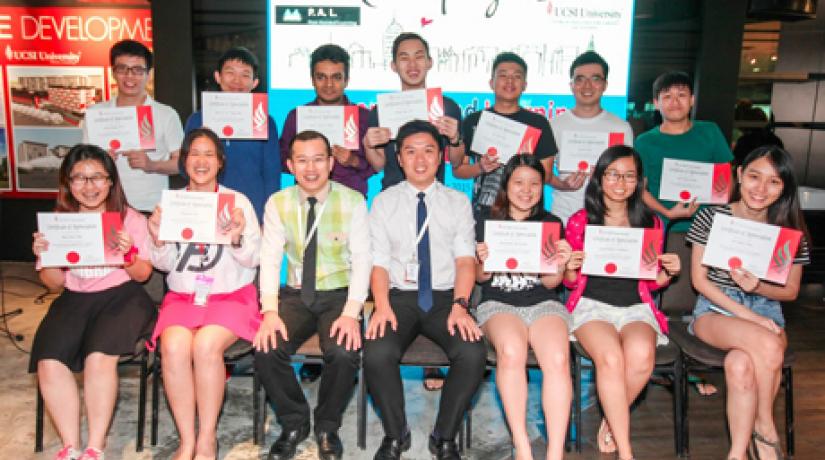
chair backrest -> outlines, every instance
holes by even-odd
[[[666,252],[678,254],[681,262],[681,272],[662,293],[660,307],[661,311],[670,317],[678,317],[691,314],[696,303],[697,293],[693,288],[690,275],[691,269],[691,254],[692,248],[686,242],[686,233],[682,233],[668,232],[666,243]]]

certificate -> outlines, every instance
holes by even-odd
[[[660,200],[683,201],[691,201],[695,199],[699,204],[728,204],[732,182],[730,163],[707,163],[664,158],[659,196]]]
[[[624,144],[624,132],[563,131],[561,135],[561,149],[559,153],[558,169],[565,172],[588,171],[593,167],[601,154],[610,146]]]
[[[161,205],[162,212],[158,239],[162,241],[225,244],[231,243],[229,235],[221,230],[228,226],[231,220],[231,214],[234,207],[234,194],[228,193],[202,192],[190,192],[178,190],[163,190]]]
[[[559,239],[560,231],[560,225],[555,222],[532,222],[498,221],[487,220],[485,224],[484,238],[490,252],[484,263],[484,271],[489,272],[544,273],[553,274],[558,273],[558,267],[556,243]]]
[[[87,111],[85,117],[89,142],[102,148],[117,151],[140,150],[155,150],[155,138],[152,107],[147,105],[138,106],[103,108]]]
[[[40,261],[42,267],[67,267],[121,265],[125,262],[123,253],[117,250],[118,233],[123,227],[119,212],[89,213],[56,213],[38,212],[37,216],[38,224],[38,232],[42,233],[49,244],[47,251],[41,252]]]
[[[781,284],[786,283],[801,237],[801,231],[757,222],[717,213],[713,217],[713,223],[705,249],[702,264],[728,270],[742,267],[761,279]]]
[[[660,229],[646,228],[616,227],[592,225],[587,225],[585,235],[584,248],[585,256],[581,270],[583,274],[638,279],[655,279],[658,273],[658,257],[661,244],[662,233]]]
[[[202,118],[203,125],[214,131],[219,137],[229,139],[268,139],[268,100],[266,94],[262,93],[207,92],[202,92],[202,99],[203,114]]]
[[[378,126],[390,129],[392,139],[396,136],[398,129],[407,122],[418,119],[434,122],[445,114],[443,98],[441,88],[428,88],[423,89],[377,94],[378,114]]]
[[[505,163],[512,157],[519,153],[534,153],[541,134],[541,130],[486,110],[481,113],[470,148],[472,151],[482,155],[486,154],[497,155],[500,162]]]
[[[321,133],[326,137],[331,145],[337,145],[350,150],[359,150],[359,114],[358,107],[354,105],[347,106],[297,106],[296,111],[296,132],[301,132],[305,130],[313,130]]]

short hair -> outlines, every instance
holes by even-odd
[[[420,120],[413,120],[406,123],[399,128],[395,140],[397,153],[400,154],[404,141],[411,136],[420,133],[426,133],[431,135],[437,144],[440,152],[443,152],[444,148],[444,139],[433,124],[428,121]]]
[[[401,43],[408,40],[418,40],[423,44],[427,58],[430,58],[430,52],[428,42],[420,35],[416,33],[412,32],[405,32],[398,35],[394,40],[392,46],[392,58],[393,62],[396,60],[397,54]]]
[[[220,167],[217,176],[221,175],[226,165],[226,158],[224,146],[219,137],[211,129],[204,127],[194,129],[186,134],[181,146],[178,161],[178,167],[182,176],[188,180],[185,168],[186,161],[190,152],[192,144],[196,139],[204,137],[212,141],[215,147],[217,157],[220,163]]]
[[[80,205],[71,192],[71,174],[75,165],[80,162],[89,160],[99,162],[108,176],[110,184],[108,195],[105,201],[106,211],[119,212],[123,219],[126,215],[129,205],[121,185],[116,165],[111,156],[98,146],[89,144],[78,144],[71,148],[61,163],[58,174],[58,189],[55,212],[76,212],[80,210]]]
[[[294,144],[298,141],[322,140],[325,146],[327,156],[331,156],[331,146],[327,137],[318,131],[312,130],[305,130],[296,134],[290,141],[288,147],[288,158],[292,159],[294,152]]]
[[[687,73],[680,71],[668,71],[658,76],[653,83],[653,99],[656,100],[661,93],[670,89],[673,87],[687,87],[690,93],[693,94],[693,82],[691,78]]]
[[[498,54],[495,58],[493,62],[491,71],[493,76],[495,75],[495,72],[498,66],[504,63],[509,62],[515,63],[521,67],[522,67],[526,78],[527,70],[528,70],[527,63],[520,56],[515,53],[511,52],[503,52]]]
[[[256,56],[248,49],[242,46],[238,46],[229,49],[219,58],[216,69],[220,74],[226,62],[235,60],[251,66],[253,70],[253,76],[257,78],[259,66],[259,62]]]
[[[337,64],[343,64],[344,68],[344,75],[345,79],[349,79],[350,56],[346,50],[335,44],[326,44],[318,47],[311,53],[310,60],[310,74],[313,75],[315,66],[318,63],[322,61],[330,61]]]
[[[110,65],[114,67],[116,59],[121,56],[134,56],[142,58],[145,60],[147,70],[151,70],[153,66],[153,53],[143,44],[134,40],[125,39],[114,44],[110,49]]]
[[[571,78],[574,76],[574,70],[578,67],[589,64],[596,64],[601,65],[605,80],[608,77],[609,67],[605,59],[594,51],[590,50],[581,54],[575,58],[570,67],[569,73]]]

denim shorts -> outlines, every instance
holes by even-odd
[[[760,295],[750,294],[736,288],[718,286],[721,291],[729,298],[753,311],[753,312],[771,319],[781,328],[785,328],[785,320],[781,309],[781,305],[779,301],[770,299]],[[703,295],[699,294],[696,305],[693,312],[694,320],[705,314],[712,313],[721,314],[727,316],[734,316],[730,312],[714,304]],[[689,330],[693,334],[693,322],[690,323]]]

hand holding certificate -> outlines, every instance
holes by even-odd
[[[732,182],[730,163],[720,163],[716,164],[664,158],[659,196],[660,200],[683,201],[694,201],[701,204],[726,204],[729,200]]]
[[[203,125],[214,131],[219,137],[229,139],[268,139],[268,99],[266,94],[258,93],[208,92],[203,92],[202,96],[203,118],[202,116]]]
[[[561,148],[557,165],[559,170],[564,172],[587,171],[594,167],[600,155],[610,146],[624,144],[624,133],[619,132],[563,131],[561,138]]]
[[[232,217],[232,211],[234,207],[234,195],[229,193],[195,192],[163,190],[161,205],[162,212],[158,237],[158,241],[227,244],[231,242],[228,230]]]
[[[482,155],[489,154],[498,156],[499,162],[503,164],[518,153],[534,153],[541,134],[541,130],[486,110],[481,113],[470,148],[474,152]]]
[[[493,221],[487,220],[485,224],[484,238],[490,252],[484,263],[484,271],[490,272],[544,273],[553,274],[558,273],[558,250],[555,244],[559,241],[560,231],[560,224],[553,222],[533,222]]]
[[[426,120],[432,122],[445,115],[443,98],[441,88],[428,88],[423,89],[377,94],[378,116],[379,127],[390,129],[392,139],[396,136],[398,129],[404,124],[415,119]]]
[[[85,119],[89,142],[104,149],[117,151],[140,150],[155,150],[155,138],[152,109],[150,105],[141,106],[102,108],[87,111]]]
[[[317,131],[324,135],[332,146],[338,145],[349,150],[357,150],[359,146],[359,114],[358,107],[354,105],[347,106],[297,106],[296,111],[296,131],[312,130]]]
[[[717,213],[713,217],[713,222],[704,253],[702,264],[729,270],[741,268],[753,273],[758,278],[781,284],[786,283],[801,237],[800,231]]]
[[[581,273],[592,275],[640,279],[653,279],[657,277],[659,264],[658,260],[662,234],[661,230],[649,228],[613,227],[593,225],[587,225],[585,235],[584,247],[585,255]]]
[[[124,264],[124,253],[118,249],[118,233],[124,228],[118,212],[105,212],[103,213],[37,213],[38,231],[48,243],[48,250],[40,252],[40,262],[43,267],[50,267],[120,265]]]

